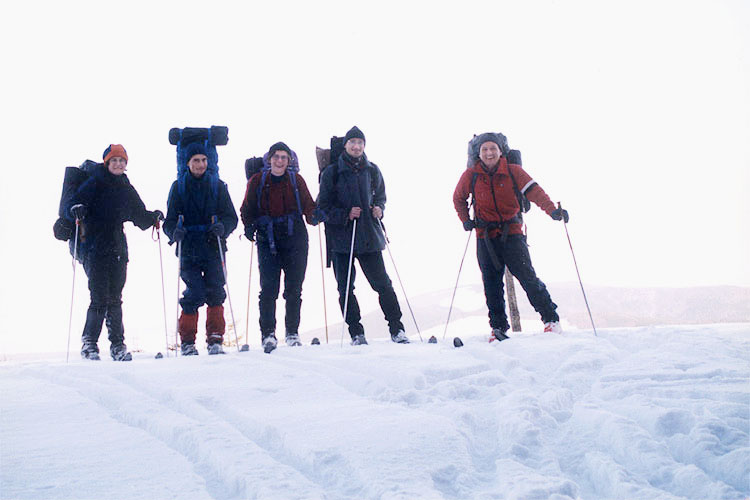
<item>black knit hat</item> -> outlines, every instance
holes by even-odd
[[[290,159],[292,155],[291,149],[283,142],[279,141],[271,146],[267,154],[269,159],[273,156],[276,151],[285,151],[289,155]]]
[[[472,142],[476,143],[477,153],[477,157],[482,144],[486,142],[492,142],[498,145],[499,148],[503,155],[507,155],[509,148],[508,144],[507,139],[502,133],[496,133],[488,132],[479,135]]]
[[[207,156],[206,150],[202,142],[191,142],[186,148],[185,153],[186,163],[189,163],[191,158],[196,155],[201,154]]]
[[[357,138],[361,139],[365,142],[367,142],[363,133],[357,126],[353,126],[346,134],[344,139],[344,143],[353,138]]]

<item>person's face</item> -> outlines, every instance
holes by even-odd
[[[484,143],[480,146],[480,150],[479,155],[480,159],[488,168],[492,168],[496,166],[499,162],[502,155],[499,146],[493,142],[489,141]]]
[[[188,163],[189,170],[196,178],[200,178],[206,172],[207,168],[207,156],[202,154],[196,154],[191,157]]]
[[[282,176],[285,172],[290,162],[290,157],[286,151],[276,150],[269,160],[271,167],[271,174],[275,176]]]
[[[120,157],[112,157],[108,162],[107,167],[109,172],[113,174],[118,176],[123,174],[126,169],[127,162],[124,158]]]
[[[364,151],[365,147],[365,140],[358,138],[353,138],[348,140],[345,144],[345,150],[351,157],[356,158],[361,157]]]

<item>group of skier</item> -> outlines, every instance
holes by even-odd
[[[303,177],[289,167],[297,162],[296,154],[283,142],[274,143],[264,157],[268,166],[249,178],[240,211],[246,237],[257,245],[260,276],[259,323],[263,349],[268,354],[276,348],[276,305],[284,272],[285,340],[289,346],[301,345],[299,333],[302,286],[306,272],[308,248],[307,224],[325,223],[328,256],[337,282],[339,302],[353,345],[367,344],[358,303],[354,294],[355,260],[378,297],[393,343],[408,343],[399,302],[381,256],[386,244],[382,221],[387,197],[382,172],[365,154],[366,139],[362,131],[355,126],[345,134],[342,153],[321,171],[319,196],[314,200]],[[197,355],[198,310],[206,304],[206,339],[208,355],[223,353],[226,268],[224,258],[227,236],[235,230],[239,220],[225,183],[207,172],[211,153],[200,140],[188,144],[184,151],[185,171],[172,185],[168,197],[166,218],[160,210],[148,211],[124,173],[129,156],[122,145],[110,145],[103,154],[103,164],[71,195],[64,215],[80,229],[80,259],[87,274],[91,299],[82,336],[82,358],[99,359],[98,341],[104,319],[108,328],[111,358],[120,362],[133,359],[125,344],[121,305],[128,258],[123,222],[130,221],[143,230],[163,223],[164,232],[177,247],[181,278],[187,287],[179,301],[181,308],[178,324],[182,355]],[[491,340],[505,340],[509,328],[503,296],[503,277],[505,266],[516,276],[545,325],[545,331],[561,333],[556,307],[533,269],[521,226],[519,193],[526,196],[554,219],[568,221],[568,212],[556,206],[520,165],[508,161],[508,146],[501,134],[486,133],[474,138],[475,150],[454,192],[453,203],[465,230],[477,230],[477,256],[482,275],[491,328]],[[467,201],[471,195],[475,218],[471,219]]]

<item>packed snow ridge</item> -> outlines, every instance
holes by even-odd
[[[268,356],[257,349],[209,357],[153,359],[154,353],[137,353],[132,363],[65,361],[0,363],[2,406],[0,417],[0,498],[5,499],[617,499],[743,499],[750,496],[750,404],[750,324],[610,329],[597,331],[575,330],[562,334],[520,334],[509,340],[488,344],[480,321],[451,323],[451,335],[436,345],[425,343],[430,334],[443,335],[440,327],[412,337],[412,345],[399,345],[375,339],[369,346],[340,346],[337,339],[321,346],[281,347]],[[456,350],[451,343],[453,335],[461,335],[466,346]]]

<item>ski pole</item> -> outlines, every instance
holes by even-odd
[[[232,303],[228,285],[227,272],[226,262],[224,253],[221,241],[221,237],[217,235],[216,237],[217,239],[219,254],[221,258],[223,274],[224,274],[227,296],[229,303],[230,307],[230,311],[232,319],[233,328],[236,341],[236,346],[239,353],[240,351],[240,347],[236,329],[236,325],[234,317]],[[216,216],[212,216],[212,223],[216,222],[217,218]]]
[[[326,339],[326,345],[329,341],[328,334],[327,309],[326,297],[325,288],[325,280],[324,273],[325,267],[323,259],[322,246],[322,237],[321,232],[320,225],[318,225],[319,239],[319,245],[321,265],[322,288],[323,292],[324,319]]]
[[[448,319],[447,319],[442,339],[444,340],[447,332],[448,327],[456,293],[457,289],[462,268],[468,248],[471,237],[471,230],[469,234],[460,264],[450,304],[448,314]]]
[[[166,356],[169,357],[169,344],[168,346],[169,339],[167,321],[167,312],[165,295],[164,272],[161,241],[160,236],[160,221],[157,219],[152,229],[152,240],[153,238],[153,231],[156,230],[158,245],[161,276],[162,297],[164,322],[166,350]]]
[[[178,241],[177,244],[178,268],[177,279],[177,291],[176,314],[175,339],[175,356],[177,356],[177,350],[179,346],[179,327],[180,305],[179,301],[180,291],[181,267],[181,259],[182,241]],[[177,227],[182,228],[184,219],[183,215],[179,215]]]
[[[74,246],[72,263],[73,273],[73,278],[71,296],[71,304],[69,318],[69,324],[67,345],[66,358],[66,363],[70,362],[69,361],[70,343],[71,336],[72,322],[74,298],[75,284],[76,272],[77,250],[77,246],[79,231],[80,220],[76,217],[75,225],[75,229]]]
[[[353,225],[349,259],[347,281],[345,300],[344,308],[343,313],[343,319],[341,335],[341,347],[343,347],[343,343],[345,328],[347,324],[346,320],[348,309],[349,288],[351,283],[351,277],[353,262],[353,252],[355,240],[357,221],[356,217],[353,221]]]
[[[577,263],[577,261],[573,249],[571,241],[567,227],[567,223],[563,217],[563,221],[566,235],[570,248],[574,264],[578,278],[584,300],[592,326],[595,336],[598,336],[596,330],[594,323],[593,317],[587,299]],[[562,210],[561,204],[562,203],[558,202],[558,209]]]
[[[249,344],[249,321],[250,303],[251,285],[252,269],[253,265],[254,243],[255,242],[251,241],[251,245],[250,266],[248,284],[247,302],[246,319],[246,330],[245,334],[246,338],[246,343]]]
[[[384,226],[381,219],[377,219],[383,232],[385,237],[386,246],[393,265],[408,307],[412,318],[416,328],[421,342],[423,342],[420,330],[417,323],[407,295],[403,284],[390,248],[388,236]]]

